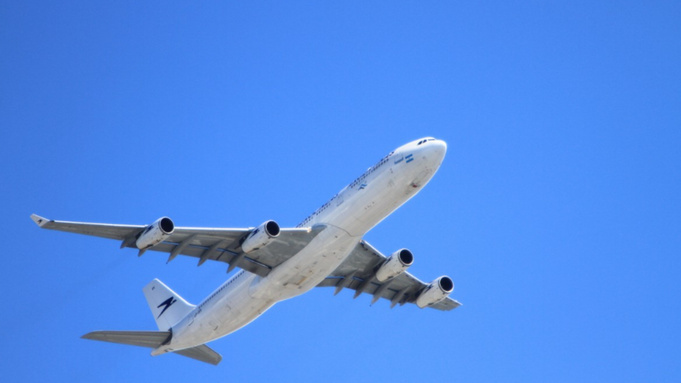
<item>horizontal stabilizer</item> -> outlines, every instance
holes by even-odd
[[[82,336],[83,339],[89,339],[136,346],[146,347],[156,349],[169,341],[171,336],[171,331],[95,331]],[[214,365],[219,364],[222,359],[221,355],[205,345],[201,345],[196,347],[175,351],[174,353],[200,361]]]
[[[171,336],[171,331],[95,331],[82,336],[83,339],[87,339],[103,341],[122,344],[153,348],[156,348],[168,341]]]
[[[175,351],[177,354],[214,365],[218,365],[222,359],[222,356],[204,344],[196,347]]]

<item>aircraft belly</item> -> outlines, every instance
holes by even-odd
[[[366,189],[356,191],[344,204],[344,209],[338,209],[330,213],[326,221],[347,231],[351,236],[360,237],[370,230],[417,193],[422,185],[414,187],[413,183],[414,175],[410,173],[402,174],[386,171],[384,174],[368,183]]]
[[[277,301],[264,299],[255,299],[250,296],[247,283],[251,282],[254,278],[246,278],[243,284],[212,305],[197,309],[197,313],[189,316],[188,322],[180,324],[173,329],[174,336],[169,347],[175,350],[197,346],[227,335],[245,326],[267,311]]]
[[[258,284],[257,289],[251,289],[254,298],[272,299],[278,301],[288,299],[308,291],[317,285],[339,266],[358,242],[359,238],[350,236],[345,230],[329,225],[309,244],[295,256],[280,265]]]
[[[199,312],[188,316],[187,320],[174,328],[174,337],[168,348],[174,350],[196,346],[229,334],[243,327],[261,315],[277,302],[299,295],[313,288],[341,264],[360,239],[351,236],[342,229],[328,225],[313,241],[296,255],[274,269],[272,273],[264,278],[251,274],[238,281],[223,298],[202,308],[198,308]]]

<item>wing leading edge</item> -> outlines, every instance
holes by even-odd
[[[281,228],[280,234],[267,246],[246,254],[241,249],[241,241],[255,228],[220,228],[176,227],[171,235],[162,242],[148,249],[149,250],[169,253],[168,263],[178,255],[184,255],[198,258],[199,266],[208,260],[223,262],[230,265],[230,270],[235,266],[261,276],[266,276],[274,268],[296,254],[324,229],[323,224],[312,228]],[[87,235],[122,241],[121,247],[137,248],[134,241],[128,240],[138,235],[148,226],[142,225],[127,225],[96,223],[63,221],[51,220],[34,214],[30,217],[41,228]]]
[[[387,258],[367,242],[362,240],[343,263],[328,277],[320,283],[317,287],[336,287],[336,294],[344,288],[355,290],[355,298],[364,293],[373,295],[372,304],[381,298],[391,301],[391,308],[398,304],[414,303],[419,295],[428,285],[407,272],[401,274],[385,282],[380,282],[374,277],[377,269]],[[434,304],[427,306],[435,309],[447,311],[459,307],[461,303],[451,298],[448,297]]]

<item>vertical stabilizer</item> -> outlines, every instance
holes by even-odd
[[[190,304],[164,284],[156,278],[142,289],[160,331],[166,331],[176,324],[194,309],[195,306]]]

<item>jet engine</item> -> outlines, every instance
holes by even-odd
[[[385,282],[387,280],[395,277],[406,271],[408,267],[412,265],[414,258],[412,253],[407,249],[402,249],[397,251],[387,258],[387,259],[379,268],[376,273],[376,279],[381,282]]]
[[[437,303],[445,298],[453,291],[454,287],[453,281],[448,276],[441,276],[429,284],[423,292],[418,297],[416,301],[417,306],[421,308]]]
[[[249,253],[266,246],[275,238],[280,234],[280,227],[275,221],[271,220],[265,222],[249,233],[241,245],[244,253]]]
[[[161,217],[153,223],[145,228],[143,232],[137,237],[136,244],[137,248],[141,249],[145,249],[156,245],[168,238],[174,231],[175,226],[172,220],[167,217]]]

